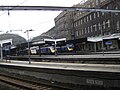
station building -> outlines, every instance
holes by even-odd
[[[46,34],[54,37],[55,38],[65,38],[70,41],[71,39],[71,42],[74,41],[74,43],[77,48],[76,50],[79,51],[100,51],[103,49],[104,46],[104,50],[111,50],[115,49],[116,50],[120,49],[120,13],[106,12],[90,12],[68,11],[63,11],[54,19],[55,23],[55,26],[48,31],[47,30]],[[94,8],[94,9],[119,10],[120,8],[120,1],[118,0],[82,0],[84,1],[72,7],[74,7]],[[102,46],[102,41],[103,43],[103,48]]]

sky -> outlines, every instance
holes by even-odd
[[[47,31],[52,28],[55,24],[54,22],[54,18],[58,16],[56,15],[59,15],[60,11],[8,11],[10,12],[6,11],[0,11],[0,34],[5,33],[8,31],[13,30],[12,32],[7,32],[10,33],[17,34],[27,39],[27,35],[28,34],[24,33],[27,29],[28,30],[32,29],[34,31],[29,32],[30,39],[31,38],[35,37]],[[0,0],[0,5],[4,6],[5,5],[11,5],[28,6],[71,6],[75,5],[79,3],[84,0]],[[23,31],[20,31],[21,30]]]

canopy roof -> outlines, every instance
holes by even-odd
[[[108,39],[119,39],[120,41],[120,33],[116,33],[114,34],[108,35],[96,37],[89,37],[88,36],[87,41],[92,42],[97,42]]]

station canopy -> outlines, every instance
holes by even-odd
[[[31,41],[31,45],[44,45],[42,46],[47,45],[45,46],[49,45],[47,46],[56,44],[58,45],[61,44],[59,45],[65,44],[66,40],[65,38],[61,38],[57,39],[52,36],[48,35],[43,33],[44,34],[38,35],[40,36],[34,37]]]
[[[92,42],[97,42],[102,41],[102,37],[89,37],[88,36],[87,41]]]
[[[45,39],[53,39],[53,38],[47,35],[40,35],[36,37],[35,37],[30,41],[32,42],[41,41]]]
[[[120,41],[120,33],[113,33],[115,34],[101,36],[97,37],[89,37],[88,36],[87,41],[92,42],[98,42],[104,40],[115,39],[119,39]]]

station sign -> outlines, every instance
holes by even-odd
[[[111,45],[112,43],[110,40],[109,42],[105,42],[106,45]]]

